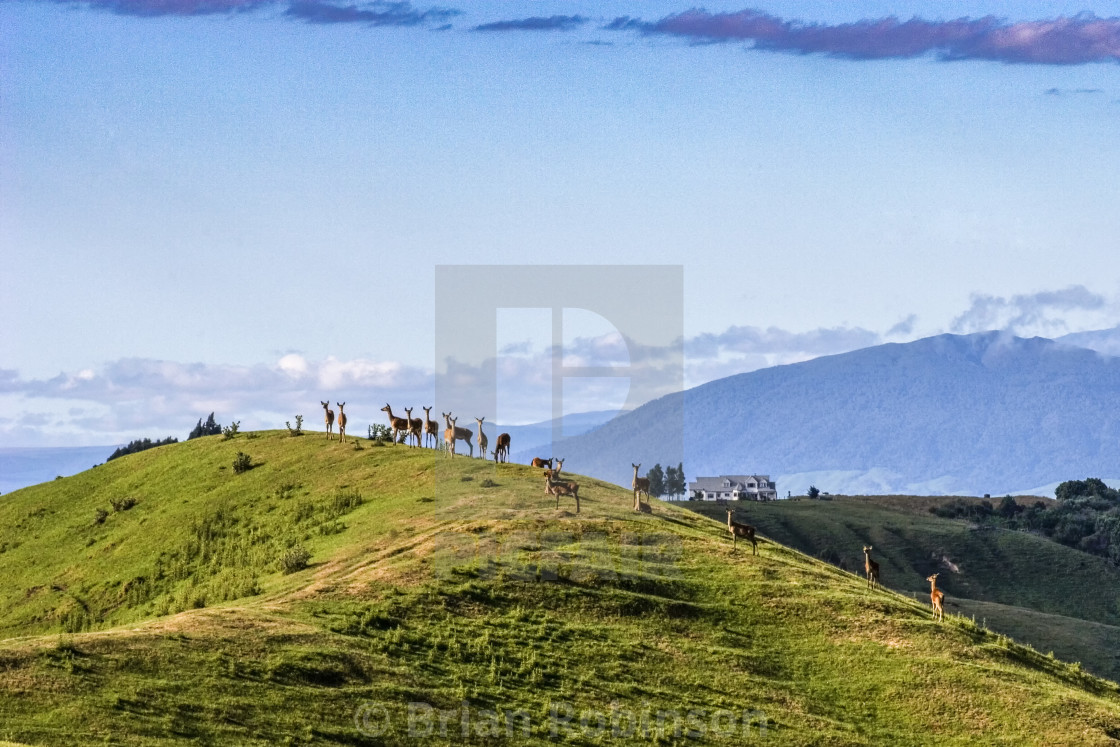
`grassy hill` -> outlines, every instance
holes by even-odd
[[[893,592],[866,592],[861,578],[770,541],[755,556],[732,544],[720,524],[681,508],[655,503],[653,516],[632,513],[628,491],[581,477],[582,511],[544,495],[538,471],[394,446],[353,446],[271,432],[225,440],[214,436],[127,456],[82,474],[0,496],[0,740],[30,744],[380,744],[549,743],[852,744],[1000,743],[1107,744],[1120,738],[1120,687],[957,617],[935,624],[925,605]],[[311,554],[306,569],[282,573],[301,547]],[[251,455],[255,468],[237,474],[232,467],[239,451]]]
[[[864,545],[873,545],[883,584],[929,604],[928,575],[939,572],[939,587],[946,591],[948,610],[972,616],[992,628],[1045,651],[1056,651],[1103,676],[1120,680],[1120,594],[1120,570],[1105,560],[1032,534],[980,526],[931,514],[929,508],[956,498],[904,496],[835,496],[825,501],[799,500],[738,504],[740,521],[748,521],[777,541],[862,575]],[[704,515],[726,520],[725,508],[717,504],[685,503]],[[1038,498],[1025,496],[1019,502],[1032,505]]]

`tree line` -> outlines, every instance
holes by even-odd
[[[988,500],[978,502],[958,500],[930,509],[932,513],[947,518],[960,518],[982,524],[1035,533],[1067,546],[1106,558],[1115,564],[1120,565],[1120,491],[1110,488],[1099,478],[1061,482],[1055,492],[1057,500],[1050,504],[1040,501],[1024,506],[1008,495],[994,505]]]

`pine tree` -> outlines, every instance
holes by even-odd
[[[660,464],[656,464],[648,471],[647,476],[649,480],[649,495],[659,498],[666,494],[665,474]]]
[[[687,491],[687,484],[683,469],[683,463],[679,463],[675,469],[670,467],[667,473],[667,481],[666,488],[670,495],[684,495]]]
[[[207,419],[205,425],[200,418],[197,424],[188,436],[188,440],[210,435],[217,435],[222,433],[222,426],[216,422],[214,413],[212,412]]]

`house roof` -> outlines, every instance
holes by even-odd
[[[698,477],[693,481],[689,483],[689,490],[717,491],[722,490],[747,490],[747,483],[753,483],[757,486],[762,483],[769,484],[769,475],[722,475],[717,477]],[[725,485],[728,481],[731,485]]]

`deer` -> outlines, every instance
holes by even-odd
[[[867,588],[874,589],[880,586],[879,576],[880,570],[879,564],[870,558],[870,553],[873,548],[872,546],[864,546],[863,551],[865,555],[865,572],[867,580]]]
[[[488,439],[483,430],[483,422],[485,417],[480,418],[475,418],[479,428],[477,440],[480,451],[480,458],[485,460],[487,451]]]
[[[446,454],[453,458],[455,455],[455,431],[449,419],[451,413],[440,413],[445,419],[447,426],[444,431],[444,444]]]
[[[650,482],[648,478],[638,476],[638,471],[642,463],[637,464],[632,464],[634,471],[632,486],[635,500],[635,510],[640,511],[641,502],[640,497],[643,492],[646,496],[646,499],[648,504]]]
[[[386,403],[384,407],[380,409],[388,415],[390,426],[393,432],[393,444],[397,443],[400,432],[409,432],[409,421],[405,418],[400,418],[393,415],[390,404]]]
[[[430,411],[434,408],[430,407],[423,407],[425,414],[424,422],[425,446],[430,443],[434,446],[438,442],[437,433],[437,422],[430,418]]]
[[[737,538],[742,537],[752,542],[753,554],[757,555],[757,541],[755,535],[755,528],[751,525],[734,521],[733,518],[734,509],[730,507],[726,509],[727,515],[727,527],[733,538],[733,545],[737,545]]]
[[[469,429],[456,426],[458,418],[450,418],[451,413],[443,413],[447,427],[445,431],[445,443],[448,439],[448,431],[450,431],[451,441],[451,456],[455,455],[454,441],[461,440],[467,444],[470,451],[470,455],[473,459],[473,432]]]
[[[329,401],[325,402],[321,400],[321,404],[324,410],[325,414],[326,435],[328,439],[332,439],[332,431],[335,418],[335,412],[329,409]]]
[[[936,581],[939,574],[935,573],[925,579],[931,583],[931,599],[933,610],[934,620],[943,621],[944,607],[944,600],[945,596],[943,592],[937,588]]]
[[[409,424],[409,435],[413,440],[414,447],[420,447],[422,434],[424,425],[424,420],[420,418],[412,418],[411,414],[414,408],[405,408],[406,418]]]
[[[493,453],[495,462],[508,462],[511,441],[510,434],[503,433],[498,436],[495,449]]]
[[[580,501],[578,493],[579,487],[578,483],[567,481],[552,481],[552,471],[544,471],[546,493],[556,496],[556,507],[558,510],[559,504],[559,497],[562,495],[569,495],[573,496],[576,502],[576,513],[580,514]]]
[[[551,470],[553,466],[553,458],[546,459],[538,457],[534,457],[531,462],[531,466],[535,468],[542,468],[546,467]]]
[[[338,429],[340,441],[345,443],[345,432],[347,421],[347,417],[343,410],[346,403],[344,402],[336,402],[336,404],[339,408],[338,415]]]

